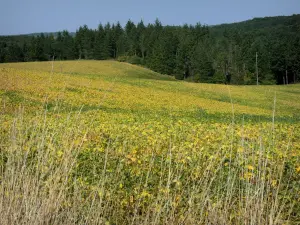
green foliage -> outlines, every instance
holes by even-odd
[[[256,78],[254,73],[247,72],[244,76],[244,84],[249,85],[255,84],[256,82]]]
[[[103,26],[100,24],[97,31],[96,32],[95,45],[94,54],[94,58],[99,60],[108,59],[110,56],[109,41],[109,34],[105,31]]]
[[[131,56],[127,58],[127,62],[132,64],[141,65],[143,61],[141,60],[143,59],[137,56]]]
[[[175,76],[176,79],[179,80],[184,80],[184,74],[182,73],[183,74],[176,73]]]
[[[123,55],[124,56],[119,56],[117,59],[117,61],[122,62],[128,62],[128,60],[129,56]]]
[[[177,26],[163,26],[158,19],[152,24],[145,25],[143,20],[136,24],[129,20],[123,29],[119,22],[115,24],[108,23],[104,25],[100,24],[97,30],[91,29],[86,25],[79,28],[74,35],[66,31],[50,34],[44,34],[28,36],[12,36],[0,37],[0,62],[39,61],[56,59],[61,60],[84,59],[95,59],[99,60],[116,59],[134,64],[142,64],[157,72],[174,76],[178,79],[186,79],[197,82],[243,84],[256,84],[256,54],[258,55],[257,62],[259,84],[272,84],[295,83],[300,80],[300,35],[299,28],[300,14],[287,17],[277,17],[257,18],[239,23],[225,24],[209,27],[202,24]]]
[[[143,63],[143,59],[141,57],[137,56],[132,56],[122,55],[124,56],[119,56],[117,59],[117,61],[122,62],[127,62],[131,64],[138,65],[142,65]]]
[[[220,84],[224,84],[225,83],[225,79],[224,74],[218,71],[218,72],[215,73],[212,80],[212,83]]]

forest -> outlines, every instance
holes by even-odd
[[[102,60],[111,59],[141,65],[160,73],[173,76],[177,79],[205,83],[223,83],[240,85],[261,84],[288,84],[300,82],[300,14],[297,15],[259,18],[237,23],[209,26],[198,23],[195,25],[165,26],[157,19],[153,24],[146,24],[142,21],[135,23],[129,20],[124,27],[119,22],[114,24],[99,24],[98,29],[92,29],[85,25],[80,27],[74,34],[65,30],[61,32],[11,36],[0,36],[0,63],[11,62],[19,62],[61,60],[72,60],[89,59]]]

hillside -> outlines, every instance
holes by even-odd
[[[89,108],[105,107],[116,108],[134,108],[137,110],[160,112],[167,110],[173,113],[185,113],[195,115],[194,119],[198,119],[196,115],[201,112],[214,113],[220,114],[224,113],[228,114],[230,119],[232,113],[231,102],[234,104],[234,113],[237,115],[259,115],[268,117],[272,117],[273,101],[276,92],[277,104],[276,111],[276,116],[295,116],[299,112],[300,106],[300,102],[298,101],[299,85],[293,85],[284,87],[268,86],[249,87],[245,86],[229,86],[213,84],[197,84],[177,81],[172,77],[165,75],[161,75],[150,70],[129,64],[112,61],[56,61],[53,66],[53,75],[51,75],[52,66],[52,62],[40,62],[5,64],[1,64],[2,80],[2,89],[8,86],[4,78],[9,78],[11,84],[13,83],[22,90],[21,94],[29,97],[28,101],[39,99],[41,105],[47,92],[51,90],[51,96],[46,97],[53,104],[60,95],[72,95],[72,99],[62,98],[61,101],[65,101],[71,106],[83,106]],[[106,100],[99,106],[92,104],[98,101],[99,95],[106,95]],[[75,98],[78,102],[71,103]],[[104,90],[112,89],[108,93]],[[82,93],[84,93],[85,98],[82,98]],[[36,78],[38,83],[34,83]],[[35,88],[39,89],[38,93]],[[107,87],[102,90],[105,85]],[[18,88],[15,91],[19,92]]]
[[[233,224],[296,224],[300,217],[299,185],[300,163],[300,84],[280,85],[240,86],[184,82],[167,75],[162,75],[140,66],[114,61],[78,60],[72,61],[10,63],[0,64],[0,194],[2,198],[0,205],[1,222],[8,225],[13,221],[22,224],[34,224],[38,221],[44,224]]]

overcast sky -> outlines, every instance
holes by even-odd
[[[91,28],[97,28],[99,23],[114,22],[120,21],[123,26],[129,18],[136,23],[142,19],[146,24],[152,22],[157,18],[165,25],[180,25],[185,23],[192,24],[199,22],[202,24],[213,25],[223,23],[228,23],[241,21],[257,17],[300,14],[300,0],[195,0],[149,0],[145,1],[139,0],[108,0],[104,1],[100,0],[46,0],[0,0],[0,35],[23,34],[39,32],[53,32],[66,29],[71,32],[75,31],[81,25],[87,24]]]

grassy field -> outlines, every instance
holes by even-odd
[[[300,85],[272,86],[236,86],[182,82],[137,66],[113,61],[57,61],[52,66],[52,62],[43,62],[0,64],[0,125],[0,204],[1,224],[283,224],[300,224]]]

